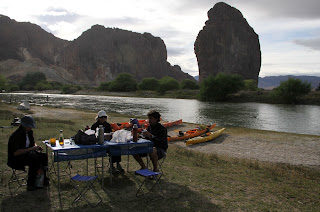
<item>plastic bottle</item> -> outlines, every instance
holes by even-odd
[[[104,129],[103,125],[99,125],[98,134],[98,143],[101,144],[99,145],[104,144]]]
[[[138,128],[137,124],[134,124],[133,127],[133,131],[132,129],[133,135],[133,142],[137,142],[138,138]]]
[[[35,186],[39,188],[45,187],[44,186],[44,174],[42,169],[39,169],[37,172],[37,174],[35,182]]]
[[[60,146],[64,146],[64,141],[63,130],[60,130],[59,142]]]

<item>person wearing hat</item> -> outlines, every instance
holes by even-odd
[[[46,171],[48,164],[48,159],[47,154],[41,152],[43,147],[36,145],[35,141],[32,128],[36,128],[36,123],[31,115],[26,115],[21,119],[21,123],[17,130],[12,133],[9,139],[8,144],[8,166],[12,168],[18,168],[16,167],[24,168],[24,166],[29,166],[27,185],[27,190],[29,191],[36,190],[38,187],[35,186],[35,182],[38,170],[42,170],[44,174],[44,185],[48,185],[49,180],[46,176]]]
[[[96,118],[96,122],[91,126],[91,130],[97,131],[96,130],[101,124],[104,128],[104,133],[111,133],[112,131],[111,125],[107,122],[107,119],[108,117],[105,111],[104,110],[100,110]],[[112,167],[112,172],[113,174],[121,172],[124,172],[124,170],[121,165],[120,163],[121,161],[121,156],[112,156],[112,161],[113,163],[111,169]],[[115,168],[114,163],[116,163],[116,167]]]
[[[153,171],[157,172],[159,171],[158,164],[158,160],[162,158],[166,155],[167,147],[168,149],[167,134],[167,130],[163,125],[159,123],[160,121],[160,117],[161,117],[160,113],[154,110],[152,110],[146,115],[148,116],[149,124],[147,130],[142,133],[145,138],[152,141],[153,143],[153,152],[149,153],[149,156],[153,165]],[[141,169],[145,169],[147,168],[141,157],[145,157],[148,155],[146,154],[140,154],[138,155],[133,155],[133,156],[137,162],[138,162],[141,167]]]

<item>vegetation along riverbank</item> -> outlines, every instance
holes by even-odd
[[[103,203],[92,209],[83,201],[71,207],[71,203],[76,194],[68,178],[62,179],[62,192],[61,199],[63,210],[94,211],[144,211],[148,210],[167,211],[320,211],[320,163],[319,158],[320,140],[319,136],[303,135],[237,128],[227,128],[223,134],[213,141],[197,145],[186,146],[183,141],[169,143],[168,155],[163,167],[164,177],[160,180],[165,194],[164,198],[149,203],[135,196],[137,189],[137,178],[132,173],[139,168],[130,155],[129,172],[115,177],[113,187],[108,184],[109,176],[105,176],[105,186],[102,190],[98,180],[95,184],[96,189],[103,199]],[[65,137],[73,136],[80,128],[93,123],[97,111],[90,111],[48,107],[33,106],[27,111],[20,111],[16,109],[17,105],[0,103],[0,126],[9,126],[14,117],[20,117],[27,112],[36,118],[37,127],[34,131],[37,142],[41,145],[40,141],[53,137],[57,137],[60,129],[64,130]],[[55,182],[55,176],[51,175],[51,186],[32,192],[32,195],[24,189],[19,190],[16,195],[10,197],[7,182],[11,173],[6,164],[7,158],[7,147],[8,137],[17,128],[2,128],[0,139],[1,163],[0,186],[1,211],[27,211],[31,208],[35,211],[61,211],[61,206]],[[168,128],[169,135],[173,135],[178,130],[185,130],[193,128],[196,124],[184,123],[179,126]],[[109,114],[109,122],[126,122],[131,117],[117,114]],[[72,174],[80,173],[87,161],[72,161]],[[93,165],[93,160],[89,160],[89,172],[94,174]],[[123,156],[123,165],[128,161]],[[67,165],[61,162],[62,167]],[[93,197],[88,198],[94,201]]]

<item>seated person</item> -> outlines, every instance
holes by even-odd
[[[35,186],[35,182],[38,170],[41,169],[44,173],[44,185],[48,185],[49,180],[46,176],[46,172],[48,164],[48,159],[47,154],[41,153],[42,147],[36,145],[33,134],[32,128],[36,128],[36,123],[32,116],[26,114],[21,120],[21,124],[16,131],[13,132],[9,139],[8,146],[8,166],[12,168],[17,168],[18,166],[21,170],[24,166],[29,166],[27,185],[27,190],[30,191],[36,190],[38,187]]]
[[[96,122],[91,126],[91,130],[95,130],[95,132],[98,127],[99,129],[99,125],[103,125],[104,129],[104,133],[108,133],[112,132],[112,130],[111,125],[107,122],[107,118],[108,118],[106,113],[104,110],[100,110],[96,118]],[[120,163],[121,161],[121,156],[112,156],[112,162],[117,164],[115,168],[113,164],[112,165],[112,171],[113,173],[124,172],[124,170],[121,165]]]
[[[153,171],[157,172],[159,171],[158,166],[158,160],[164,157],[166,153],[167,147],[168,149],[167,134],[167,130],[164,126],[159,123],[160,119],[160,113],[156,111],[153,110],[148,113],[149,125],[146,131],[143,132],[143,136],[147,139],[152,141],[153,143],[153,152],[148,154],[152,162],[153,166]],[[147,168],[143,161],[140,157],[147,156],[142,154],[140,155],[134,155],[135,160],[140,164],[142,170]]]

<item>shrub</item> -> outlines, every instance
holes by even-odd
[[[192,90],[199,89],[199,87],[198,83],[189,79],[186,79],[182,80],[182,81],[180,85],[180,88],[183,89],[190,89]]]
[[[2,90],[6,90],[8,85],[8,83],[6,77],[4,75],[0,74],[0,92]]]
[[[137,88],[140,90],[151,90],[155,91],[155,90],[159,89],[159,80],[157,80],[157,79],[153,77],[148,77],[150,78],[143,78],[141,82],[139,84],[138,82]]]
[[[248,79],[250,80],[244,80],[244,89],[247,90],[252,91],[256,91],[257,89],[257,81],[252,79]]]
[[[286,103],[290,103],[294,104],[297,103],[297,98],[304,95],[308,94],[311,90],[311,83],[305,82],[307,81],[303,82],[300,79],[288,77],[290,78],[286,81],[282,81],[278,87],[274,89],[273,90],[274,95],[277,97],[283,98],[284,99]]]
[[[40,81],[42,82],[38,82],[35,87],[35,89],[40,91],[43,90],[52,90],[52,85],[47,81]]]
[[[78,87],[73,85],[63,85],[62,88],[62,93],[67,94],[76,93],[78,91]]]
[[[116,78],[115,80],[110,82],[109,89],[111,91],[118,91],[122,92],[131,91],[136,91],[137,87],[137,83],[136,81],[130,74],[126,73],[120,73]]]
[[[207,78],[203,80],[203,81],[200,85],[200,93],[199,95],[201,100],[210,101],[224,101],[226,100],[228,95],[234,93],[238,92],[240,90],[244,87],[244,83],[242,78],[240,75],[234,74],[219,73],[215,76],[211,75]]]
[[[161,93],[165,93],[163,92],[170,90],[175,90],[179,89],[179,82],[175,79],[171,77],[167,76],[162,78],[159,81],[159,87],[158,91]]]
[[[28,90],[34,90],[36,84],[42,81],[46,81],[46,77],[44,73],[40,72],[35,72],[31,73],[27,73],[25,77],[23,78],[19,84],[20,88]]]
[[[97,89],[99,91],[109,91],[109,88],[110,82],[103,82],[102,84],[101,82]]]

